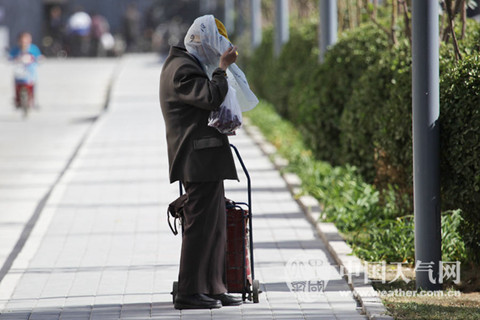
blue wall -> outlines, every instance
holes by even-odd
[[[42,11],[43,5],[42,1],[34,0],[0,0],[0,6],[3,10],[4,14],[3,18],[0,22],[0,25],[8,26],[9,30],[10,46],[16,43],[17,34],[23,31],[29,31],[34,38],[34,41],[38,43],[40,41],[42,33],[42,20],[43,22]]]

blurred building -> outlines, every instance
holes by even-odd
[[[210,13],[214,14],[221,13],[220,9],[223,5],[224,0],[0,0],[0,45],[6,46],[2,42],[2,32],[8,35],[8,43],[9,47],[15,44],[17,35],[23,30],[32,33],[34,43],[41,45],[44,38],[51,30],[49,23],[52,18],[51,12],[53,7],[59,7],[64,21],[78,8],[90,14],[97,13],[105,17],[108,21],[111,32],[121,34],[124,30],[125,11],[133,3],[141,15],[141,26],[142,30],[154,29],[159,25],[173,19],[190,25],[194,18],[202,14]]]

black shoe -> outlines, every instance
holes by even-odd
[[[205,309],[220,308],[222,305],[221,301],[214,299],[210,298],[203,294],[199,294],[187,295],[177,294],[174,305],[175,309]]]
[[[237,306],[242,304],[243,302],[242,298],[229,295],[225,293],[221,294],[211,295],[206,295],[209,297],[213,299],[220,300],[223,306]]]

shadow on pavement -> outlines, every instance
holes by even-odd
[[[82,124],[91,122],[95,122],[99,117],[100,116],[93,116],[89,117],[84,117],[72,119],[70,122],[73,124]]]

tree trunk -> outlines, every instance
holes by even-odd
[[[358,27],[361,23],[362,4],[362,2],[361,0],[357,0],[356,3],[356,21]]]
[[[404,17],[405,31],[405,35],[409,41],[411,46],[412,43],[412,36],[410,24],[411,21],[410,20],[409,14],[408,5],[406,0],[400,0],[400,1],[402,5],[402,9]]]
[[[354,5],[352,4],[352,0],[348,0],[347,2],[348,10],[349,28],[352,29],[355,27],[355,18]]]
[[[340,32],[344,31],[345,12],[344,1],[346,0],[338,0],[337,4],[338,16],[338,29]]]
[[[460,39],[464,39],[466,30],[467,18],[467,10],[466,1],[464,0],[462,0],[461,14],[462,26],[462,30]]]
[[[398,0],[392,0],[392,7],[391,26],[391,37],[393,45],[397,45],[398,41],[396,33],[397,22],[398,6]]]
[[[446,15],[445,12],[446,11],[445,2],[443,1],[441,1],[442,14],[440,28],[439,26],[440,34],[440,39],[443,41],[445,41],[445,33],[447,32],[447,28],[445,26]]]

